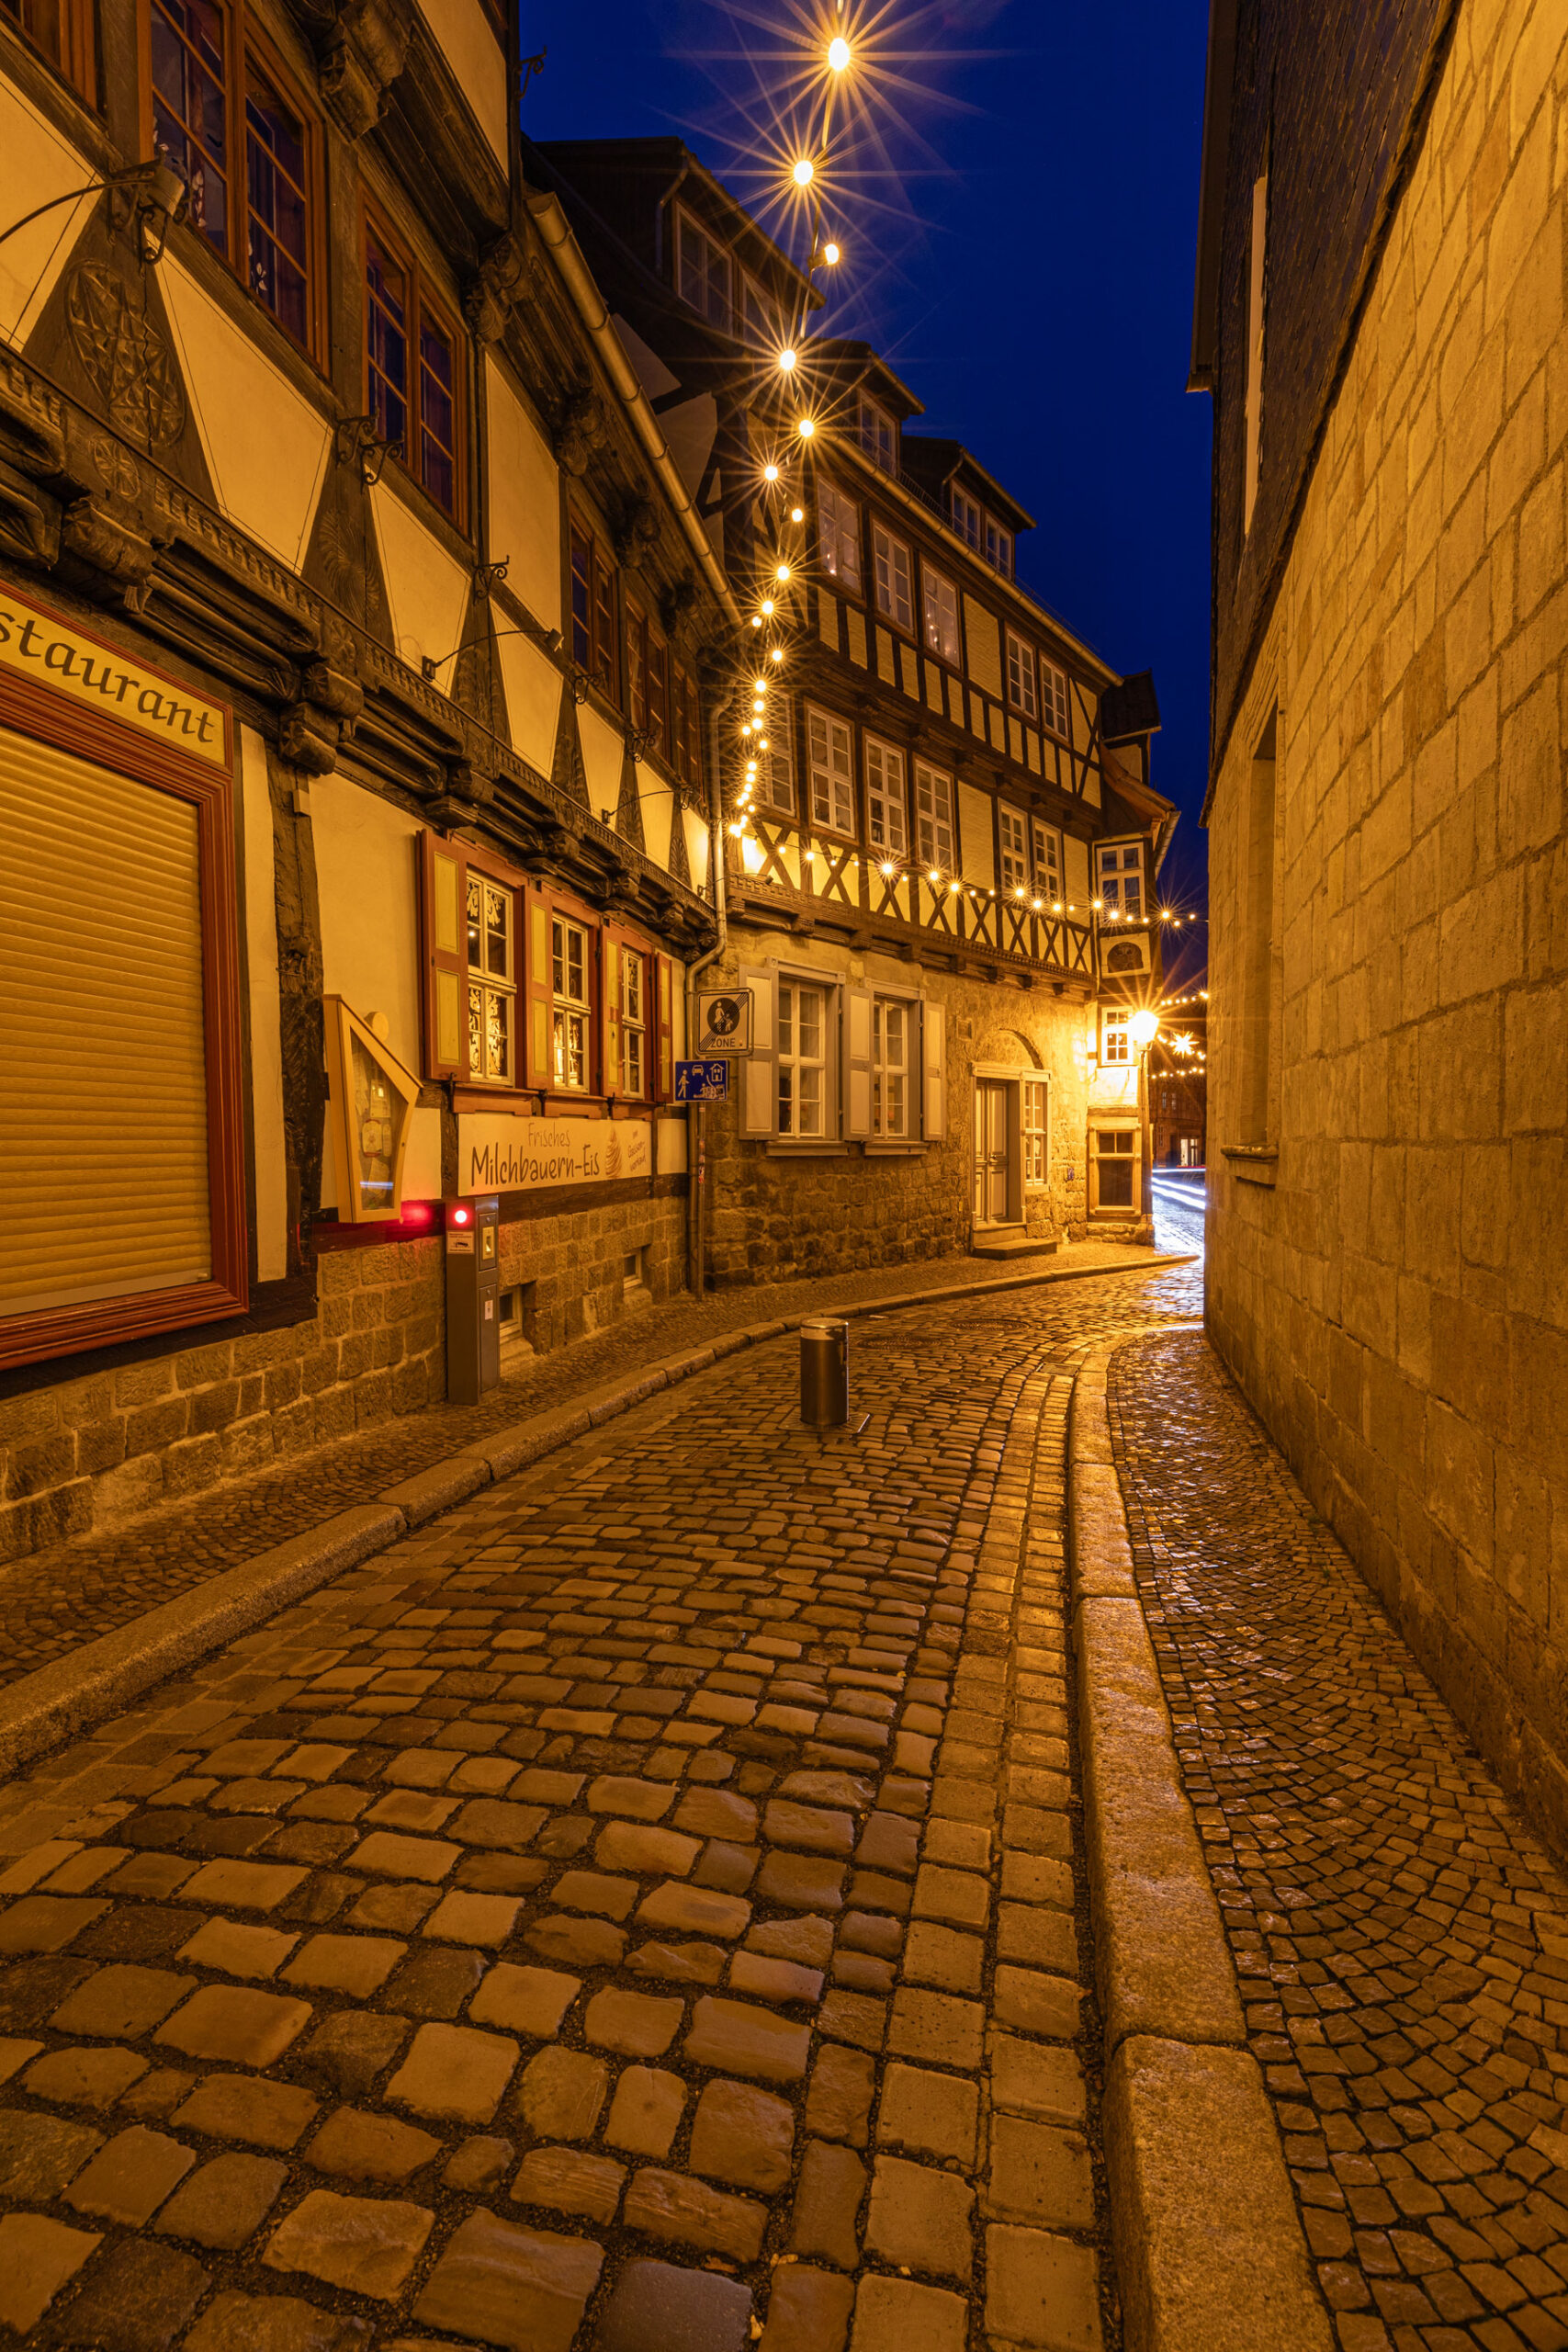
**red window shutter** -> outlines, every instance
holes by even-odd
[[[420,836],[420,889],[424,962],[423,1003],[425,1076],[432,1080],[466,1076],[468,1069],[467,972],[467,862],[458,845],[427,831]]]
[[[651,1093],[655,1101],[667,1102],[674,1095],[673,1023],[674,968],[671,958],[660,953],[651,959],[654,982],[649,1023]]]
[[[525,1034],[521,1059],[529,1088],[547,1090],[553,1086],[552,1038],[551,899],[531,885],[525,890],[524,987],[521,991]]]

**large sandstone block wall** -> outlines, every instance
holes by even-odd
[[[709,1277],[718,1286],[849,1272],[962,1252],[968,1250],[973,1215],[974,1072],[976,1062],[1051,1076],[1050,1186],[1023,1193],[1026,1228],[1043,1238],[1080,1238],[1085,1230],[1087,1083],[1086,1037],[1093,1025],[1093,1007],[1044,983],[1029,988],[898,966],[897,978],[905,987],[918,979],[931,1001],[946,1008],[946,1136],[906,1156],[868,1153],[856,1142],[838,1153],[795,1154],[739,1135],[736,1099],[709,1114],[708,1184],[713,1201],[707,1252]],[[876,986],[877,964],[848,950],[814,943],[809,956],[827,979]],[[732,933],[728,956],[715,970],[734,980],[741,968],[778,960],[779,934],[744,930]],[[798,967],[800,951],[784,949],[785,958]]]
[[[1313,1496],[1504,1781],[1568,1851],[1568,825],[1563,784],[1568,718],[1568,334],[1564,325],[1568,170],[1568,21],[1556,0],[1466,0],[1314,470],[1265,645],[1212,797],[1211,1332]],[[1240,1028],[1245,959],[1245,823],[1249,757],[1278,696],[1276,898],[1281,910],[1275,1187],[1240,1181],[1221,1148],[1242,1137]]]

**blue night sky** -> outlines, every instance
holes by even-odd
[[[1154,780],[1184,811],[1163,880],[1179,906],[1201,906],[1206,840],[1200,831],[1208,726],[1208,399],[1186,393],[1206,28],[1205,0],[939,0],[866,7],[850,0],[858,58],[881,53],[867,77],[876,136],[857,133],[845,159],[834,212],[847,254],[824,325],[872,341],[926,407],[917,428],[958,436],[1038,519],[1017,550],[1020,578],[1121,671],[1153,668],[1164,717]],[[535,139],[680,134],[752,209],[761,210],[787,136],[774,130],[806,27],[833,1],[690,0],[523,0],[524,51],[549,48],[523,107],[524,130]]]

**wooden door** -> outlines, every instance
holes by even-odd
[[[1010,1192],[1008,1090],[1006,1081],[982,1079],[976,1080],[975,1120],[975,1221],[980,1225],[995,1225],[1008,1222]]]

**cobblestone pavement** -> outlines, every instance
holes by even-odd
[[[474,1408],[436,1405],[192,1498],[188,1501],[0,1568],[0,1687],[285,1540],[296,1536],[485,1436],[671,1354],[698,1347],[722,1331],[808,1308],[823,1308],[1028,1270],[1030,1260],[1002,1269],[992,1260],[951,1257],[818,1279],[677,1299],[632,1316],[565,1351],[527,1363]],[[1135,1263],[1145,1253],[1122,1245],[1081,1242],[1062,1260],[1040,1258],[1041,1266]]]
[[[1113,1357],[1111,1409],[1137,1571],[1183,1763],[1241,1979],[1252,2049],[1264,2067],[1318,2277],[1346,2352],[1561,2352],[1568,2344],[1568,1887],[1498,1790],[1199,1335],[1131,1343]]]
[[[1062,1470],[1071,1355],[1098,1338],[1193,1309],[1198,1285],[1187,1269],[891,1314],[854,1327],[851,1367],[864,1432],[820,1439],[793,1428],[796,1349],[779,1340],[697,1375],[354,1570],[0,1793],[0,2329],[107,2352],[313,2352],[479,2343],[545,2352],[954,2352],[1010,2346],[1114,2352],[1120,2332],[1104,2246],[1096,2063],[1065,1643]]]

